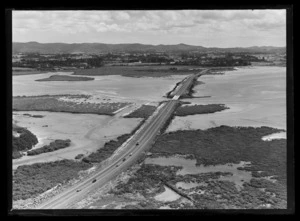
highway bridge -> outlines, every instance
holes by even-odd
[[[63,209],[72,208],[72,204],[82,199],[90,192],[103,186],[123,171],[130,167],[141,155],[149,149],[154,142],[161,129],[172,115],[172,114],[176,109],[179,104],[178,100],[186,91],[191,85],[194,79],[198,77],[208,70],[204,70],[198,74],[190,76],[184,80],[180,88],[176,92],[173,97],[173,99],[163,103],[161,108],[145,123],[142,128],[135,133],[131,139],[127,142],[125,147],[122,147],[123,150],[114,157],[111,163],[110,163],[100,170],[96,172],[86,179],[77,183],[69,188],[43,203],[39,205],[36,209]]]

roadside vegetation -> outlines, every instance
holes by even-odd
[[[79,103],[68,101],[59,100],[60,97],[66,97],[65,95],[57,96],[46,95],[48,96],[42,96],[20,97],[13,97],[13,111],[46,111],[57,112],[80,113],[100,114],[105,115],[114,115],[113,111],[114,112],[125,106],[129,104],[125,102],[121,103],[108,103],[110,102],[102,103],[95,103],[83,102]],[[68,98],[77,98],[77,95],[71,96],[73,95],[68,95]]]
[[[154,113],[157,107],[156,106],[148,105],[142,105],[141,107],[136,110],[125,116],[123,117],[126,118],[144,118],[146,119]]]
[[[116,150],[132,135],[128,134],[125,134],[120,136],[119,136],[115,142],[115,140],[111,140],[111,141],[105,143],[104,146],[99,149],[95,152],[94,152],[87,156],[82,159],[83,162],[90,163],[99,163],[109,158],[114,152]]]
[[[84,162],[77,162],[73,160],[62,160],[60,161],[51,162],[45,163],[35,163],[37,164],[19,166],[14,173],[13,178],[13,200],[26,199],[35,197],[44,192],[56,186],[56,185],[65,183],[73,179],[78,177],[78,172],[82,170],[86,170],[93,166],[92,165]]]
[[[83,162],[90,163],[99,163],[107,159],[128,139],[138,130],[145,121],[146,120],[144,120],[140,122],[140,124],[129,134],[125,134],[118,137],[117,138],[116,140],[111,140],[105,143],[103,147],[99,148],[96,152],[94,152],[87,156],[82,159]]]
[[[69,139],[63,140],[59,140],[59,139],[52,142],[48,145],[43,146],[43,147],[28,151],[27,154],[28,156],[37,155],[42,153],[51,152],[68,147],[70,146],[71,140]]]
[[[64,75],[53,75],[47,78],[42,79],[38,79],[35,81],[89,81],[94,80],[94,78],[86,77],[79,77]]]
[[[194,86],[204,84],[204,82],[200,81],[199,81],[196,79],[195,78],[187,89],[185,93],[180,96],[180,99],[185,98],[194,98],[193,94],[196,92],[193,90]],[[182,81],[179,82],[177,82],[173,89],[171,91],[167,92],[166,97],[169,98],[173,98],[174,94],[171,93],[176,90],[179,84],[181,84]]]
[[[22,156],[21,152],[24,151],[31,149],[34,145],[38,143],[38,141],[37,137],[28,130],[25,128],[17,126],[18,125],[13,125],[12,147],[12,158],[15,159],[22,157]]]
[[[176,116],[183,116],[199,114],[204,114],[213,113],[227,109],[230,109],[223,104],[209,104],[207,105],[191,105],[181,106],[177,108],[174,114]]]
[[[201,84],[203,84],[203,82],[199,81],[196,80],[198,79],[194,79],[191,84],[188,88],[186,92],[182,95],[181,94],[180,99],[187,98],[194,98],[193,94],[196,92],[193,90],[194,86]]]

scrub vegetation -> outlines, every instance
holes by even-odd
[[[59,139],[52,142],[48,145],[43,146],[43,147],[28,151],[27,154],[28,156],[41,154],[42,153],[51,152],[68,147],[70,146],[71,141],[70,139],[64,140],[59,140]]]
[[[26,199],[35,197],[44,192],[56,186],[56,185],[65,183],[73,179],[78,177],[78,172],[82,170],[86,170],[93,166],[92,165],[84,162],[79,162],[72,160],[62,160],[60,161],[51,162],[45,163],[35,163],[37,164],[19,166],[14,173],[13,178],[13,200]]]
[[[53,75],[47,78],[42,79],[38,79],[35,81],[89,81],[94,80],[94,78],[86,77],[77,77],[65,75]]]
[[[25,116],[36,118],[42,118],[45,116],[43,115],[36,115],[26,114],[22,114]]]
[[[156,109],[156,106],[148,105],[142,105],[141,107],[136,110],[125,116],[123,117],[126,118],[144,118],[146,119],[154,113]]]
[[[198,114],[204,114],[213,113],[227,109],[230,109],[223,104],[209,104],[207,105],[191,105],[181,106],[177,108],[174,114],[176,115],[174,116],[184,116]]]
[[[127,198],[131,196],[136,197],[138,194],[140,199],[144,198],[136,208],[145,208],[140,206],[141,203],[146,204],[146,208],[159,208],[161,206],[168,206],[172,208],[225,209],[247,209],[286,208],[287,204],[286,187],[286,139],[280,139],[266,142],[261,139],[264,136],[273,133],[278,132],[283,130],[266,127],[255,128],[251,127],[238,127],[220,126],[220,127],[203,130],[178,131],[160,135],[151,150],[152,155],[149,157],[165,156],[165,157],[177,155],[185,156],[189,159],[197,159],[197,165],[223,165],[229,163],[251,162],[250,166],[238,168],[238,170],[248,171],[253,175],[249,182],[244,182],[241,190],[237,189],[234,182],[220,179],[223,176],[230,175],[230,173],[218,172],[179,175],[175,173],[182,167],[168,166],[162,166],[151,164],[142,164],[139,169],[132,174],[129,179],[124,181],[120,180],[118,184],[111,192],[119,197]],[[163,191],[163,186],[167,186],[182,197],[178,200],[170,202],[160,202],[152,198]],[[191,182],[204,184],[190,189],[176,188],[176,182]],[[183,198],[191,202],[186,204],[181,201]],[[269,179],[272,175],[274,179]]]
[[[109,158],[114,152],[116,150],[132,135],[128,134],[125,134],[120,136],[119,136],[115,142],[115,140],[111,140],[111,141],[105,143],[104,146],[97,150],[97,151],[92,153],[86,157],[83,158],[82,161],[88,163],[99,163]]]
[[[83,158],[82,161],[88,163],[99,163],[107,159],[128,139],[136,132],[145,121],[146,120],[144,120],[140,122],[140,124],[129,134],[125,134],[118,137],[117,138],[116,140],[110,140],[110,141],[105,143],[104,146],[99,149],[95,152],[92,153],[86,157]]]
[[[12,158],[15,159],[22,157],[22,156],[21,152],[24,151],[31,149],[34,145],[38,143],[38,141],[37,137],[28,130],[25,128],[17,126],[18,125],[13,125],[12,147]]]
[[[80,113],[100,114],[105,115],[114,115],[113,111],[114,112],[125,106],[130,104],[126,102],[118,103],[108,103],[110,102],[102,103],[91,103],[87,102],[75,103],[77,102],[59,100],[60,97],[66,97],[66,95],[48,95],[46,96],[39,96],[17,97],[13,97],[13,111],[46,111],[57,112]],[[68,95],[67,98],[78,98],[78,95]]]

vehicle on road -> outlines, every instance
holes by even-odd
[[[91,182],[94,183],[96,182],[96,179],[95,179]]]
[[[137,142],[136,145],[137,146],[140,144]]]
[[[118,165],[117,163],[116,167],[120,166]]]
[[[123,163],[126,159],[127,158],[123,158]]]
[[[82,190],[80,189],[79,189],[75,192],[80,192]]]
[[[132,156],[132,153],[130,153],[129,156]]]

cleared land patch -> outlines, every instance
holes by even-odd
[[[33,96],[25,97],[27,96],[19,97],[13,97],[13,111],[47,111],[58,112],[81,113],[101,114],[108,115],[114,115],[113,111],[114,112],[125,106],[130,104],[126,102],[120,103],[86,103],[82,102],[80,103],[69,101],[64,101],[60,99],[61,97],[76,98],[79,96],[77,95],[48,95],[46,96]]]

